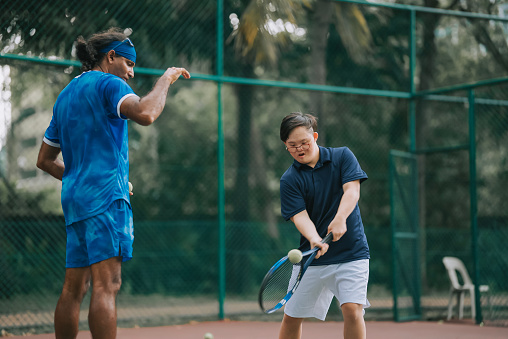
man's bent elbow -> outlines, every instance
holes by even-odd
[[[140,125],[144,126],[148,126],[152,124],[155,120],[156,119],[151,116],[144,116],[140,118],[135,121]]]
[[[40,170],[46,171],[45,161],[43,159],[39,158],[38,157],[36,164],[37,168],[42,169]]]
[[[154,110],[150,110],[148,111],[144,111],[138,114],[131,116],[129,118],[138,124],[144,126],[148,126],[152,124],[153,124],[160,114],[161,113]]]

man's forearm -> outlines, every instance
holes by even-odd
[[[51,168],[51,172],[47,172],[49,173],[54,177],[60,180],[62,180],[65,169],[64,162],[59,159],[58,159],[52,164]]]
[[[166,72],[158,79],[150,92],[145,96],[141,98],[134,96],[129,97],[124,100],[120,108],[120,112],[130,119],[143,126],[147,126],[153,123],[161,114],[164,108],[170,85],[174,83],[181,75],[185,78],[190,78],[190,74],[184,68],[173,68],[166,69]]]
[[[62,180],[65,167],[64,162],[57,157],[60,153],[60,148],[50,146],[44,142],[42,142],[37,161],[36,165],[37,167],[51,175],[57,179]]]
[[[141,98],[139,103],[141,110],[145,112],[149,112],[153,117],[153,121],[155,121],[163,111],[166,101],[169,88],[171,84],[170,79],[164,75],[159,78],[151,91],[145,96]]]
[[[355,208],[358,202],[360,194],[360,185],[359,181],[355,181],[347,183],[343,186],[344,190],[336,215],[330,223],[328,227],[329,232],[333,233],[333,241],[338,241],[347,231],[347,219],[352,212]]]
[[[353,190],[349,190],[345,192],[342,196],[336,216],[335,215],[334,220],[341,221],[345,221],[349,216],[352,212],[356,206],[359,200],[359,192]]]
[[[57,159],[53,161],[47,160],[36,165],[42,170],[46,172],[51,175],[57,179],[62,180],[64,171],[65,169],[64,162],[59,159]]]
[[[316,259],[327,252],[329,245],[321,243],[321,237],[318,233],[314,223],[310,218],[306,210],[305,210],[290,218],[293,222],[302,235],[309,241],[311,248],[317,247],[321,248],[316,255]]]
[[[311,243],[317,238],[321,239],[318,233],[314,224],[308,215],[307,211],[305,210],[292,217],[291,220],[295,225],[299,232]]]

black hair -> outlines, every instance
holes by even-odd
[[[89,71],[99,64],[106,54],[99,51],[114,41],[124,41],[127,37],[120,28],[113,27],[105,31],[93,34],[88,40],[84,40],[83,36],[79,36],[76,42],[76,50],[78,58],[82,64],[81,71]]]
[[[289,137],[290,132],[298,127],[304,126],[309,131],[313,132],[317,131],[317,118],[310,114],[304,114],[300,112],[294,112],[284,117],[281,123],[280,130],[280,137],[283,142],[286,142]]]

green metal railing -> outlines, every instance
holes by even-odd
[[[330,80],[327,84],[314,84],[306,82],[299,82],[288,76],[259,78],[242,76],[227,68],[234,60],[225,49],[229,47],[225,37],[231,28],[224,24],[232,5],[224,0],[213,1],[217,12],[209,13],[215,17],[215,50],[209,52],[215,56],[215,61],[207,61],[214,65],[209,75],[204,72],[194,72],[191,68],[192,77],[189,83],[199,89],[212,87],[216,90],[213,111],[216,127],[216,142],[212,161],[217,161],[212,166],[218,173],[213,173],[216,187],[216,209],[213,213],[212,223],[201,224],[198,220],[194,221],[202,232],[210,232],[210,238],[215,240],[216,252],[210,251],[205,253],[216,255],[216,290],[218,309],[216,313],[219,320],[233,315],[226,312],[228,301],[240,298],[250,299],[255,292],[249,291],[242,294],[241,288],[236,289],[231,279],[233,275],[243,276],[249,268],[255,269],[254,277],[263,273],[273,260],[281,254],[281,249],[291,245],[288,239],[295,240],[293,232],[289,235],[285,233],[290,226],[283,225],[279,215],[274,229],[281,233],[276,241],[271,235],[265,234],[264,227],[272,221],[258,216],[250,216],[248,220],[235,220],[231,212],[236,202],[230,201],[235,187],[231,179],[241,169],[234,166],[237,155],[232,150],[239,140],[231,134],[226,125],[230,127],[237,117],[232,108],[231,97],[236,88],[247,85],[252,86],[260,98],[268,101],[272,92],[277,92],[278,97],[267,103],[256,102],[253,114],[262,133],[256,140],[264,151],[265,167],[252,167],[253,173],[268,172],[268,193],[261,197],[254,197],[261,189],[257,187],[251,191],[253,197],[244,198],[253,205],[270,197],[279,195],[273,184],[289,164],[288,160],[279,161],[285,154],[269,140],[277,139],[276,127],[280,119],[286,112],[279,112],[279,106],[290,109],[281,103],[284,96],[291,98],[297,105],[307,100],[297,100],[309,93],[319,92],[325,95],[327,106],[332,107],[337,118],[332,117],[331,122],[321,127],[334,131],[328,134],[333,146],[353,142],[361,163],[368,169],[368,174],[372,179],[365,188],[370,194],[362,194],[362,210],[373,211],[374,216],[365,216],[366,231],[372,234],[369,238],[373,252],[373,257],[371,261],[372,283],[392,292],[389,299],[379,311],[389,308],[397,321],[425,317],[425,304],[415,297],[421,294],[422,298],[437,299],[438,308],[446,306],[440,304],[442,296],[427,296],[424,288],[414,295],[415,316],[405,318],[397,313],[397,280],[395,254],[390,258],[383,257],[384,253],[389,253],[392,245],[384,243],[379,236],[390,224],[383,201],[388,201],[388,194],[378,193],[386,190],[386,184],[389,183],[390,165],[384,155],[378,158],[376,153],[388,154],[391,148],[406,149],[412,157],[428,157],[467,153],[469,166],[468,189],[470,197],[468,228],[471,247],[466,253],[473,267],[472,275],[475,282],[482,282],[483,262],[480,257],[479,246],[483,226],[478,224],[478,175],[482,175],[477,163],[477,131],[478,106],[504,109],[508,104],[501,95],[478,95],[478,91],[485,88],[502,88],[508,81],[508,77],[493,77],[489,79],[424,90],[417,90],[418,52],[418,15],[423,13],[432,15],[507,23],[508,19],[492,15],[454,11],[405,5],[349,0],[337,0],[333,2],[355,5],[365,8],[375,7],[394,11],[408,20],[407,31],[403,38],[407,40],[407,82],[402,89],[391,90],[386,87],[375,88],[357,87]],[[461,142],[439,145],[423,145],[417,143],[417,116],[424,113],[418,110],[417,102],[436,105],[455,104],[453,112],[461,112],[462,104],[467,103],[468,132]],[[29,68],[47,67],[52,75],[61,74],[61,68],[80,67],[80,62],[59,56],[49,57],[0,52],[0,62],[17,70],[17,77],[13,82],[24,83],[21,74]],[[389,124],[383,121],[379,128],[367,125],[379,117],[390,116],[395,122],[397,115],[389,109],[380,110],[380,107],[390,107],[394,102],[402,102],[407,105],[405,109],[407,124],[402,132],[390,130]],[[145,67],[136,67],[136,74],[141,79],[139,87],[145,89],[150,78],[162,75],[164,70],[147,62]],[[24,261],[23,251],[33,240],[16,234],[17,238],[8,240],[20,246],[9,258],[11,264]],[[241,240],[231,236],[232,229],[239,229],[247,234],[255,231],[262,230],[252,236],[254,244],[250,243],[240,248],[232,248],[231,244]],[[171,232],[177,232],[178,228],[170,220],[174,218],[187,221],[193,217],[182,213],[176,216],[161,214],[155,218],[164,219],[170,226]],[[231,258],[237,256],[246,261],[245,270],[231,273]],[[439,237],[440,227],[428,227],[418,236],[422,238]],[[481,311],[481,297],[478,290],[476,296],[477,313],[475,321],[479,323],[485,320]],[[500,304],[508,290],[506,286],[495,280]],[[376,277],[387,271],[384,262],[393,262],[392,275],[384,276],[382,281],[377,281]],[[389,142],[383,139],[390,133],[400,133],[402,142]],[[154,135],[165,134],[172,124],[167,124],[159,130],[154,129]],[[428,255],[433,258],[443,254],[448,250],[445,246],[435,250],[439,253]],[[149,223],[154,220],[140,220],[140,224],[147,222],[148,227],[158,228],[162,225]],[[503,121],[492,120],[487,126],[503,126]],[[204,174],[210,171],[207,166],[192,169]],[[442,267],[429,267],[436,275],[441,274]],[[17,215],[19,226],[30,228],[29,223],[25,223]],[[503,307],[499,306],[499,319],[506,319]],[[154,293],[165,288],[157,287],[140,293]],[[12,305],[6,300],[1,300],[2,289],[0,285],[0,305]],[[346,119],[354,127],[346,128],[340,119]],[[51,5],[61,15],[61,4],[56,3]],[[138,286],[135,279],[129,276],[126,280],[134,286]],[[45,107],[46,112],[50,107],[34,99],[38,107]],[[16,186],[6,176],[4,182],[10,185],[8,189]],[[422,276],[417,275],[416,289],[420,288]],[[185,122],[186,113],[178,113],[178,118]],[[134,128],[135,136],[142,135],[139,139],[147,137]],[[442,285],[448,282],[441,277],[435,279]],[[174,222],[180,226],[189,227],[187,222]],[[26,194],[22,189],[12,188],[18,194]],[[15,140],[7,140],[8,148],[15,144]],[[464,250],[457,244],[453,251],[458,252]],[[64,86],[56,81],[52,84],[55,88]],[[0,309],[0,316],[10,313],[4,309]],[[464,234],[463,230],[450,229],[450,233],[458,232]],[[261,257],[260,262],[249,262],[255,257]],[[385,300],[384,295],[374,295],[374,298]],[[11,4],[2,3],[0,9],[4,9]],[[199,146],[190,151],[200,150],[207,146]],[[171,169],[171,174],[178,174],[178,169]],[[300,51],[302,60],[302,65],[306,55]],[[87,11],[79,6],[74,11]],[[204,138],[203,144],[210,143],[210,139]],[[6,230],[5,237],[14,236]],[[166,32],[161,29],[161,41]],[[189,180],[197,186],[203,183]],[[499,132],[498,140],[502,140],[503,134]],[[256,285],[255,278],[251,278],[251,284]],[[235,98],[240,106],[242,98]],[[185,107],[189,110],[197,109],[193,106]],[[0,43],[1,48],[5,43],[6,37]],[[125,6],[137,6],[140,4],[125,4]],[[185,141],[177,141],[182,143],[181,147],[185,148]],[[250,173],[249,180],[253,180],[254,174]],[[431,263],[435,265],[435,259],[428,259]],[[189,86],[179,82],[177,86]],[[196,166],[202,166],[202,163],[192,163]],[[150,210],[154,206],[147,206],[145,210]],[[151,233],[149,239],[157,239]],[[397,238],[393,230],[392,239]],[[201,6],[206,2],[193,4]],[[373,73],[371,77],[382,76]],[[376,134],[382,128],[382,135]],[[27,97],[32,93],[23,92]],[[356,129],[366,133],[356,133]],[[148,192],[144,198],[150,199]],[[205,216],[199,218],[210,218],[209,214]],[[215,264],[207,261],[207,266]],[[133,164],[134,170],[139,164]],[[369,196],[376,197],[368,201]],[[156,265],[152,272],[157,272]],[[413,180],[412,185],[419,184]],[[395,204],[392,199],[391,208]],[[175,156],[175,161],[181,160]],[[423,225],[416,225],[418,229]],[[39,127],[30,127],[35,130]],[[293,109],[299,110],[301,106]]]

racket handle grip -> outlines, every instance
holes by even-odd
[[[332,233],[328,233],[322,240],[321,243],[324,243],[329,244],[333,239],[333,235]]]

